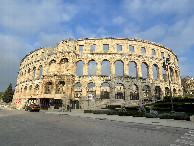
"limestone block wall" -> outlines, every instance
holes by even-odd
[[[77,100],[82,108],[88,107],[90,101],[94,105],[97,101],[105,99],[113,100],[122,100],[129,103],[145,100],[156,100],[163,99],[164,96],[168,96],[171,90],[174,97],[182,95],[182,90],[180,76],[180,70],[178,64],[178,58],[174,52],[168,48],[160,44],[141,39],[136,39],[108,37],[100,37],[98,38],[87,38],[74,40],[74,39],[63,40],[54,47],[39,48],[29,53],[21,60],[18,74],[17,83],[15,87],[14,100],[15,101],[21,100],[24,104],[28,98],[44,99],[48,99],[52,98],[57,99],[63,99],[67,102],[71,100]],[[163,68],[163,63],[166,58],[170,58],[169,68],[168,71]],[[135,64],[132,70],[130,66],[130,63]],[[169,78],[171,82],[169,87]],[[103,65],[107,62],[106,66]],[[145,68],[142,67],[144,64]]]

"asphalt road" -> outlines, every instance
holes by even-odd
[[[191,129],[176,128],[170,127],[151,125],[141,124],[126,122],[112,121],[100,119],[95,119],[79,117],[73,117],[66,115],[61,115],[47,114],[43,112],[30,112],[14,110],[0,110],[0,146],[163,146],[194,145],[192,138],[193,138],[192,131]],[[191,141],[186,143],[189,139]]]

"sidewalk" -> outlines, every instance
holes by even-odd
[[[82,117],[96,119],[106,120],[113,121],[117,121],[130,122],[135,123],[148,124],[161,126],[172,127],[184,128],[193,129],[194,131],[194,122],[182,120],[165,119],[151,118],[140,117],[124,116],[110,115],[100,114],[84,113],[84,111],[82,110],[72,110],[72,112],[46,112],[44,113],[51,114],[64,115],[68,115],[74,117]]]

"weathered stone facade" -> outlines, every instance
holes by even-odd
[[[133,105],[137,105],[139,101],[164,99],[162,97],[169,95],[169,87],[168,72],[163,69],[163,63],[165,58],[170,58],[170,64],[169,68],[171,83],[171,89],[174,96],[182,95],[181,81],[180,76],[180,70],[178,66],[178,58],[174,52],[168,48],[160,44],[141,39],[136,39],[108,37],[101,37],[97,38],[87,38],[74,40],[74,39],[63,40],[54,47],[39,48],[26,55],[22,60],[20,64],[20,69],[18,73],[17,83],[15,87],[14,99],[13,102],[20,102],[22,105],[30,99],[48,107],[52,100],[60,103],[57,99],[62,100],[64,106],[66,107],[72,103],[73,108],[80,108],[85,109],[89,107],[94,108],[101,107],[110,104],[123,104],[127,106]],[[132,71],[130,64],[134,65]],[[143,69],[143,64],[146,68]],[[105,68],[105,71],[101,70]],[[154,68],[156,73],[154,74]]]

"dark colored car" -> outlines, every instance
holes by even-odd
[[[40,106],[37,104],[30,104],[32,105],[25,106],[25,111],[30,111],[31,112],[35,111],[39,112],[40,110]]]

